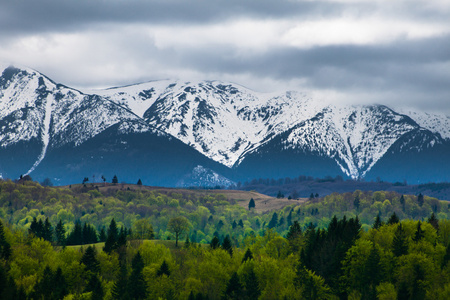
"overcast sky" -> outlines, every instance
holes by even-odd
[[[450,0],[328,0],[323,1],[247,0],[52,0],[0,0],[0,61],[31,67],[45,74],[56,81],[77,88],[97,88],[117,86],[158,79],[215,79],[235,82],[257,91],[279,91],[286,90],[313,91],[317,96],[338,102],[379,103],[391,106],[411,106],[429,110],[450,112]]]

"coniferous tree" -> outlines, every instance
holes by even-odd
[[[399,223],[399,219],[394,211],[393,213],[389,219],[388,222],[389,225],[395,224]]]
[[[61,246],[65,246],[66,245],[66,241],[65,230],[63,223],[62,225],[62,220],[60,219],[55,229],[55,233],[57,245]]]
[[[48,217],[47,217],[43,225],[42,234],[42,238],[47,241],[52,242],[53,238],[53,232],[52,227],[49,221]]]
[[[292,251],[296,253],[299,251],[301,244],[302,231],[298,221],[294,221],[294,222],[289,228],[289,230],[286,237],[288,241]]]
[[[437,232],[439,229],[439,221],[436,217],[434,213],[434,211],[428,219],[428,223],[432,225],[436,230]]]
[[[112,295],[114,299],[123,300],[129,299],[127,288],[128,286],[128,280],[126,264],[121,261],[119,261],[120,265],[119,275],[117,280],[114,284],[112,290]]]
[[[112,181],[113,185],[117,185],[118,183],[118,177],[115,175],[114,174]]]
[[[238,223],[238,227],[239,225],[242,229],[244,226],[242,219],[240,219]]]
[[[109,253],[114,250],[117,249],[117,244],[119,232],[118,231],[117,225],[114,219],[115,218],[113,218],[110,223],[108,230],[107,236],[103,250],[108,253]]]
[[[278,224],[278,216],[276,212],[274,212],[270,221],[269,220],[268,228],[270,229],[275,228]]]
[[[441,266],[445,267],[450,260],[450,243],[449,243],[446,248],[446,253],[443,260],[443,265]]]
[[[375,221],[372,227],[374,229],[378,229],[383,225],[383,221],[382,223],[380,216],[380,213],[378,213]]]
[[[101,242],[105,242],[107,237],[106,234],[105,229],[106,228],[102,227],[99,235],[99,241]]]
[[[163,275],[170,276],[170,272],[169,267],[166,261],[164,260],[159,269],[157,272],[157,276],[161,276]]]
[[[91,246],[88,246],[88,247],[85,251],[81,259],[80,263],[83,263],[85,266],[85,270],[94,273],[98,273],[100,270],[100,264],[96,257],[96,252],[95,247]]]
[[[138,186],[142,186],[142,182],[140,178],[137,183]]]
[[[104,293],[101,281],[99,280],[98,275],[94,274],[92,275],[91,275],[87,285],[85,289],[85,292],[92,292],[91,297],[92,300],[96,300],[99,299],[99,300],[103,299],[104,295]]]
[[[251,210],[253,208],[255,208],[256,204],[255,206],[255,202],[253,198],[251,198],[248,205],[248,209]]]
[[[233,250],[231,240],[228,234],[224,239],[222,243],[222,249],[226,250],[230,255],[231,257],[233,254]]]
[[[10,258],[11,254],[11,247],[5,237],[4,227],[2,222],[0,219],[0,259],[4,259],[7,260]]]
[[[424,196],[420,193],[418,196],[417,200],[420,207],[422,207],[424,203]]]
[[[44,269],[42,277],[35,285],[32,294],[32,298],[39,299],[50,299],[54,285],[54,275],[52,271],[48,265],[44,268]]]
[[[354,199],[353,204],[357,211],[358,209],[359,211],[360,204],[360,200],[358,194]]]
[[[406,233],[403,228],[401,222],[397,227],[397,228],[394,235],[392,246],[392,250],[394,255],[398,257],[402,255],[403,255],[407,254],[408,250],[407,238]]]
[[[225,299],[239,299],[243,289],[242,285],[240,282],[237,272],[234,272],[231,277],[227,284],[226,290],[225,293]]]
[[[129,279],[128,292],[128,296],[132,299],[145,299],[147,294],[146,289],[146,284],[142,272],[144,265],[142,258],[139,251],[134,257],[132,261],[132,272]]]
[[[68,285],[60,267],[58,267],[55,273],[53,281],[53,286],[54,284],[52,291],[53,295],[53,299],[63,299],[67,294],[68,296]]]
[[[235,229],[237,226],[237,224],[235,220],[233,220],[232,227],[232,229]]]
[[[190,247],[191,243],[190,242],[189,237],[190,236],[186,235],[186,239],[184,245],[184,246],[186,249]]]
[[[216,236],[214,236],[210,243],[210,247],[213,249],[215,249],[219,247],[220,246],[220,242],[218,237]]]
[[[416,242],[420,241],[424,236],[424,232],[421,227],[421,221],[418,221],[417,229],[415,233],[415,235],[413,239]]]
[[[244,255],[242,262],[244,262],[248,260],[253,259],[253,255],[250,249],[248,247]]]
[[[69,235],[67,238],[67,245],[82,245],[83,243],[83,239],[81,222],[78,219],[75,223],[75,226],[73,230]]]
[[[406,208],[405,205],[406,201],[405,200],[404,195],[401,195],[400,200],[400,202],[402,206],[402,210],[404,213]]]
[[[258,279],[253,269],[252,267],[245,279],[245,287],[247,298],[248,299],[256,299],[260,296],[261,292],[259,285]]]

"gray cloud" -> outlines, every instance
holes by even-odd
[[[94,1],[90,0],[67,1],[53,0],[21,0],[0,2],[0,60],[9,60],[35,68],[57,81],[76,87],[104,87],[130,84],[135,82],[173,77],[194,77],[205,79],[227,79],[259,90],[292,88],[292,83],[297,84],[296,89],[331,90],[362,102],[397,103],[450,112],[450,29],[450,4],[436,0],[425,3],[419,0],[358,2],[348,4],[344,1],[281,1],[263,0],[253,1],[231,0],[209,1],[159,0],[155,1],[127,0]],[[344,21],[353,20],[353,27],[332,31],[342,23],[323,24],[324,32],[315,32],[306,25],[299,34],[295,30],[300,22],[325,22],[338,19]],[[239,28],[229,29],[240,20],[245,28],[247,22],[261,22],[254,26],[271,24],[258,30],[242,28],[242,36]],[[400,29],[377,31],[385,20],[395,27],[398,20]],[[364,28],[362,34],[358,25],[375,19]],[[303,47],[303,40],[314,40]],[[364,41],[365,36],[372,38]]]

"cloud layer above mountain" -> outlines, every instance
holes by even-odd
[[[150,1],[138,0],[65,0],[21,0],[0,2],[0,60],[32,67],[65,84],[78,88],[107,87],[163,78],[200,79],[217,79],[233,81],[260,91],[272,91],[288,89],[316,91],[317,95],[331,100],[361,103],[380,103],[392,106],[413,106],[424,109],[450,112],[450,3],[445,0],[374,0],[280,1],[256,0],[252,1],[232,0],[205,1],[161,0]]]

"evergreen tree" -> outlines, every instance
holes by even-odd
[[[65,229],[61,219],[60,219],[55,229],[55,233],[57,245],[61,246],[65,246],[66,244]]]
[[[242,229],[244,226],[242,219],[240,219],[238,223],[238,227],[239,225]]]
[[[233,231],[237,226],[237,224],[235,220],[233,220],[232,227]]]
[[[245,253],[243,258],[242,263],[248,260],[253,259],[253,255],[250,249],[248,247]]]
[[[109,253],[114,250],[117,249],[117,244],[119,232],[118,231],[117,225],[114,219],[115,218],[113,218],[110,223],[107,234],[107,236],[103,250],[104,251],[108,253]]]
[[[294,222],[289,228],[289,230],[286,237],[288,241],[292,251],[296,253],[299,251],[301,244],[302,231],[298,221],[294,221]]]
[[[162,264],[157,272],[157,276],[161,276],[163,275],[170,276],[170,272],[169,267],[165,260],[164,260]]]
[[[408,250],[407,238],[406,233],[403,228],[401,222],[397,227],[397,228],[394,235],[392,246],[392,250],[394,255],[398,257],[402,255],[403,255],[407,254]]]
[[[432,225],[436,230],[437,232],[439,229],[439,221],[436,217],[434,213],[434,211],[428,219],[428,223]]]
[[[417,200],[420,207],[422,207],[424,203],[424,196],[420,193],[418,196]]]
[[[52,242],[53,238],[53,232],[52,227],[49,221],[48,217],[47,217],[44,224],[43,225],[42,235],[43,239],[47,241]]]
[[[360,204],[360,200],[358,194],[354,199],[353,204],[357,211],[358,209],[359,211]]]
[[[402,206],[402,210],[404,213],[406,208],[405,205],[406,201],[405,200],[404,195],[401,195],[400,200],[400,202]]]
[[[228,234],[223,241],[222,244],[222,249],[226,250],[230,255],[231,257],[233,254],[233,250],[231,240]]]
[[[287,225],[289,228],[292,224],[292,215],[293,209],[291,209],[286,219],[287,223]]]
[[[142,186],[142,182],[140,178],[137,183],[138,186]]]
[[[132,272],[129,279],[128,292],[128,296],[132,299],[145,299],[147,291],[146,290],[146,284],[142,272],[144,265],[142,258],[139,251],[134,257],[132,261]]]
[[[4,227],[2,222],[0,219],[0,259],[4,259],[7,260],[10,258],[11,254],[11,247],[5,237]]]
[[[248,205],[248,209],[251,210],[253,208],[255,208],[256,204],[255,206],[255,202],[253,198],[251,198]]]
[[[105,242],[107,238],[106,234],[105,229],[106,228],[102,227],[100,232],[99,239],[100,242]]]
[[[270,221],[269,220],[268,228],[270,229],[275,228],[278,224],[278,216],[276,212],[274,212]]]
[[[118,179],[116,175],[114,175],[112,181],[113,185],[117,185],[118,183]]]
[[[225,298],[228,299],[239,299],[242,292],[243,288],[240,282],[238,274],[234,272],[231,277],[227,284],[227,285],[225,293]]]
[[[52,271],[48,265],[44,268],[44,269],[42,277],[35,285],[32,294],[32,298],[37,299],[50,299],[54,285],[54,275]]]
[[[383,221],[382,223],[380,216],[380,213],[378,213],[375,221],[372,227],[374,229],[378,229],[383,225]]]
[[[415,233],[415,235],[413,239],[416,242],[420,241],[424,236],[424,232],[421,227],[421,221],[418,221],[417,229]]]
[[[94,273],[98,273],[100,270],[100,264],[96,257],[96,252],[95,247],[91,246],[88,246],[88,247],[85,251],[81,259],[80,263],[83,263],[85,266],[85,270]]]
[[[191,243],[190,242],[189,237],[190,236],[186,235],[186,239],[184,245],[184,246],[186,249],[189,248]]]
[[[93,274],[90,278],[87,285],[85,289],[85,292],[92,292],[91,297],[92,300],[99,300],[103,299],[104,295],[102,284],[97,275]]]
[[[393,213],[389,219],[388,221],[388,225],[391,225],[399,223],[399,219],[394,211]]]
[[[129,299],[127,288],[128,286],[128,278],[127,273],[126,264],[120,261],[119,260],[120,266],[119,275],[117,280],[114,284],[112,290],[112,295],[114,299],[123,300]]]
[[[258,279],[252,267],[245,279],[245,287],[246,291],[247,299],[258,299],[261,293],[259,286]]]
[[[449,243],[446,248],[446,253],[444,257],[443,264],[442,266],[445,267],[450,260],[450,243]]]
[[[68,296],[68,285],[60,267],[58,267],[55,274],[53,281],[53,299],[63,299],[67,294]]]
[[[210,247],[213,249],[215,249],[219,247],[220,246],[220,242],[217,236],[214,236],[210,243]]]
[[[81,245],[83,244],[83,240],[81,223],[78,219],[75,223],[75,226],[72,232],[71,232],[67,238],[67,245]]]

